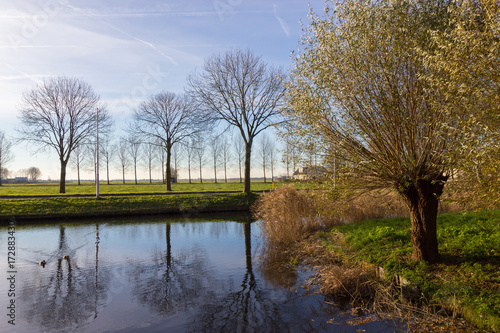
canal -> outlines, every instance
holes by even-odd
[[[392,332],[396,329],[382,320],[356,325],[347,324],[353,317],[327,304],[321,296],[301,288],[308,271],[284,272],[263,267],[260,258],[261,240],[258,222],[248,223],[248,217],[225,217],[219,218],[169,218],[59,222],[48,224],[16,224],[14,228],[0,227],[0,266],[2,279],[0,285],[0,303],[2,310],[0,332],[360,332]],[[15,258],[9,258],[8,244],[14,244]],[[9,243],[9,230],[15,230],[15,243]],[[44,259],[45,265],[38,264]]]

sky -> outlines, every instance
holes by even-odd
[[[321,13],[325,0],[300,1],[296,0],[264,1],[260,0],[68,0],[0,0],[0,106],[0,127],[14,142],[17,135],[15,128],[19,127],[18,114],[23,92],[29,91],[45,78],[64,75],[81,79],[90,84],[106,105],[115,121],[118,130],[124,126],[135,108],[141,101],[162,90],[182,93],[189,74],[202,66],[205,58],[235,48],[250,49],[267,63],[289,69],[292,63],[290,56],[291,52],[298,49],[302,28],[301,23],[307,26],[309,7],[316,13]],[[59,162],[56,154],[50,151],[36,154],[25,144],[16,144],[13,148],[15,159],[6,167],[13,171],[34,166],[41,168],[43,179],[57,179],[59,174]],[[68,179],[76,178],[76,171],[69,165]],[[93,178],[89,173],[86,178]]]

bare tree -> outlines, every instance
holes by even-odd
[[[199,166],[200,182],[201,183],[203,183],[202,172],[203,165],[205,161],[205,144],[203,136],[199,135],[197,135],[193,140],[193,146],[196,157],[198,161]]]
[[[128,143],[126,138],[122,137],[120,139],[116,150],[118,159],[122,173],[123,184],[125,184],[125,172],[128,167],[129,162],[128,149]]]
[[[3,177],[7,178],[6,174],[5,176],[3,175],[8,173],[7,172],[5,167],[7,163],[11,161],[13,157],[13,155],[11,151],[12,144],[11,143],[6,137],[3,131],[0,131],[0,187],[2,184],[2,177]]]
[[[28,177],[31,181],[36,182],[38,181],[42,174],[39,168],[35,167],[31,167],[27,170],[28,173]]]
[[[146,145],[145,152],[145,156],[148,167],[149,175],[149,179],[150,185],[152,182],[152,175],[153,163],[156,158],[155,149],[155,145],[151,143],[147,143]]]
[[[85,152],[85,145],[82,143],[74,149],[74,152],[72,156],[72,159],[77,171],[77,184],[81,186],[81,183],[80,170],[85,161],[85,156],[88,156]]]
[[[188,181],[190,185],[192,183],[191,172],[191,164],[193,157],[194,159],[195,151],[195,140],[192,138],[191,140],[185,143],[184,144],[186,156],[187,163],[188,169]]]
[[[268,143],[269,163],[271,174],[271,180],[273,183],[274,179],[274,170],[276,159],[276,150],[275,143],[273,140],[269,140]]]
[[[227,171],[231,156],[230,147],[227,137],[223,134],[220,139],[221,141],[221,159],[224,169],[224,180],[226,184],[227,182]]]
[[[257,135],[270,126],[274,125],[279,112],[284,94],[284,88],[280,76],[283,76],[281,70],[273,67],[267,66],[262,59],[249,51],[237,50],[232,50],[223,54],[212,56],[206,59],[201,73],[194,73],[188,77],[189,92],[207,113],[207,118],[216,121],[224,121],[230,126],[236,127],[240,133],[245,143],[245,171],[243,192],[250,193],[251,150],[254,139]]]
[[[263,175],[264,183],[266,183],[267,182],[266,177],[266,171],[268,163],[269,154],[270,146],[270,142],[268,137],[265,133],[263,136],[261,136],[258,153],[259,153],[260,161],[263,168]]]
[[[96,132],[96,111],[99,106],[99,98],[93,91],[89,84],[79,79],[62,76],[47,79],[30,91],[23,94],[23,104],[20,110],[19,120],[21,121],[21,126],[18,130],[21,140],[32,143],[40,150],[53,149],[57,152],[60,163],[60,193],[65,193],[66,169],[71,154],[75,149]],[[110,125],[109,113],[102,107],[99,113],[100,128],[104,130]]]
[[[282,162],[285,166],[286,170],[286,179],[290,178],[290,167],[292,160],[291,155],[292,157],[292,150],[293,148],[289,138],[287,137],[285,140],[284,144],[284,148],[282,152]]]
[[[148,100],[141,103],[139,107],[134,113],[134,131],[146,140],[153,142],[159,142],[166,153],[166,183],[167,191],[171,191],[171,163],[172,147],[186,138],[194,134],[199,130],[200,122],[197,111],[193,108],[192,104],[186,97],[169,92],[162,92],[153,96]]]
[[[242,183],[242,164],[244,160],[245,156],[245,144],[243,139],[241,136],[237,136],[234,140],[234,149],[237,159],[239,171],[239,175],[240,183]]]
[[[161,165],[162,181],[163,184],[166,184],[165,172],[166,156],[165,151],[161,146],[159,143],[157,146],[157,157]]]
[[[11,171],[6,168],[1,168],[0,171],[0,177],[4,179],[6,179],[10,176],[11,172]],[[1,184],[1,179],[0,182]]]
[[[103,137],[100,141],[100,151],[103,158],[104,163],[106,164],[106,168],[107,184],[110,185],[110,165],[117,152],[116,149],[118,148],[111,141],[111,137],[112,136],[108,135]]]
[[[141,142],[137,136],[133,134],[131,134],[126,138],[127,144],[127,152],[132,161],[134,169],[134,176],[136,186],[138,184],[137,177],[137,165],[140,158],[141,150]]]
[[[219,163],[221,151],[221,147],[220,136],[213,136],[209,141],[209,145],[212,159],[214,174],[214,182],[217,183],[217,167]]]
[[[175,175],[174,173],[172,173],[172,177],[174,178],[176,182],[178,182],[179,172],[179,166],[181,158],[180,153],[180,146],[181,145],[178,144],[174,145],[172,150],[173,170],[175,171]]]

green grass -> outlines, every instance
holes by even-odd
[[[328,246],[334,251],[341,254],[349,260],[365,262],[381,266],[391,274],[398,274],[409,280],[412,285],[418,287],[430,301],[436,301],[460,313],[467,319],[479,327],[500,331],[500,210],[462,213],[453,213],[443,214],[438,217],[438,239],[442,262],[431,266],[425,262],[417,263],[410,259],[412,248],[410,236],[411,228],[409,218],[379,219],[338,226],[332,229],[331,233],[340,237],[341,241],[329,241]]]
[[[158,212],[165,211],[170,209],[191,212],[195,212],[206,209],[225,207],[244,206],[248,207],[256,200],[257,194],[230,193],[226,194],[183,194],[168,196],[138,196],[116,197],[105,197],[98,200],[94,198],[62,197],[35,199],[6,199],[0,200],[0,218],[4,218],[24,216],[55,215],[61,216],[76,215],[86,215],[90,216],[103,214],[128,213],[132,214]]]
[[[66,194],[59,194],[59,183],[26,184],[22,185],[6,184],[0,187],[0,196],[16,196],[49,195],[91,195],[95,194],[95,184],[91,182],[83,182],[81,186],[74,183],[66,183]],[[142,182],[138,184],[131,182],[124,184],[120,182],[114,182],[108,185],[104,182],[100,184],[100,194],[119,194],[166,193],[166,185],[159,182],[148,183]],[[203,183],[195,182],[191,183],[183,182],[172,184],[172,192],[206,192],[229,191],[243,191],[243,184],[239,182],[230,182],[226,183],[222,182],[217,183],[204,181]],[[252,191],[270,190],[272,186],[272,182],[252,182],[251,187]]]

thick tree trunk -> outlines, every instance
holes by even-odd
[[[66,173],[66,168],[67,162],[61,160],[60,181],[60,188],[59,193],[66,193],[65,189]]]
[[[251,193],[251,186],[250,182],[251,180],[250,175],[251,159],[251,155],[252,141],[250,138],[249,140],[245,145],[245,151],[244,172],[244,187],[243,192],[246,193]]]
[[[432,263],[439,261],[440,257],[438,249],[437,234],[437,218],[439,199],[443,191],[444,185],[447,178],[443,176],[436,180],[420,180],[400,192],[404,199],[409,209],[412,229],[411,234],[411,238],[413,247],[412,258],[416,261],[426,261]]]

